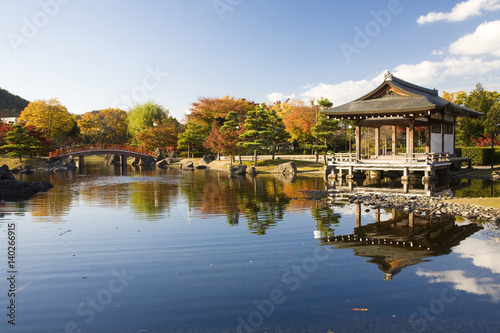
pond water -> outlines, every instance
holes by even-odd
[[[472,222],[452,217],[432,219],[424,215],[409,215],[399,211],[379,210],[325,199],[311,200],[304,198],[301,190],[325,190],[323,178],[300,176],[293,182],[265,175],[230,179],[227,174],[207,171],[183,172],[175,170],[157,171],[126,171],[88,167],[85,174],[62,174],[48,177],[56,187],[23,202],[0,202],[1,266],[3,277],[0,281],[1,332],[325,332],[499,332],[500,270],[500,227],[490,223]],[[15,243],[15,253],[8,253],[9,234]]]

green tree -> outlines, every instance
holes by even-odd
[[[457,139],[461,145],[468,146],[472,144],[473,140],[485,135],[491,135],[491,124],[492,116],[488,121],[488,114],[492,109],[500,100],[500,94],[495,91],[491,92],[484,89],[482,85],[478,83],[473,91],[468,94],[461,92],[454,94],[447,94],[455,98],[455,103],[466,106],[467,108],[484,113],[484,116],[477,119],[467,118],[458,118]]]
[[[155,125],[159,123],[169,115],[168,111],[162,106],[153,102],[154,101],[148,101],[147,103],[135,105],[130,111],[129,109],[127,116],[128,130],[131,135],[135,137],[139,132],[144,131],[146,127],[150,127]]]
[[[204,132],[202,127],[196,123],[192,122],[188,122],[185,127],[184,131],[180,134],[177,142],[177,146],[179,150],[187,150],[189,159],[190,155],[194,158],[194,151],[199,148],[203,147],[203,142],[205,138]]]
[[[253,150],[254,152],[254,167],[257,163],[257,151],[261,148],[270,144],[268,127],[269,121],[268,113],[266,110],[265,106],[258,106],[253,110],[248,112],[244,124],[245,131],[239,136],[242,141],[237,144],[244,149]]]
[[[324,109],[331,108],[333,105],[333,103],[329,100],[326,98],[321,97],[319,100],[317,100],[319,106],[320,106],[322,110]]]
[[[319,152],[323,152],[324,164],[327,165],[327,157],[326,157],[329,145],[328,146],[328,142],[332,140],[335,136],[335,131],[339,130],[339,122],[336,120],[331,120],[327,118],[324,114],[319,114],[317,124],[312,128],[313,136],[318,139],[319,143],[312,146],[313,149]]]
[[[272,151],[272,159],[274,160],[275,156],[276,148],[285,144],[290,137],[290,134],[286,130],[286,128],[282,118],[278,115],[276,111],[267,109],[266,110],[268,121],[267,127],[268,131],[267,136],[268,134],[268,141],[270,142]]]
[[[0,148],[8,150],[8,155],[14,157],[19,157],[20,162],[22,162],[22,156],[29,154],[31,150],[40,148],[40,141],[29,135],[28,131],[20,124],[13,125],[12,129],[3,140],[8,143]]]

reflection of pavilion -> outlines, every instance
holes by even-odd
[[[353,234],[320,238],[320,245],[334,245],[338,248],[353,249],[357,256],[370,258],[369,262],[376,263],[385,276],[385,280],[389,281],[405,267],[427,261],[423,258],[451,253],[451,247],[457,246],[460,242],[481,229],[481,227],[473,223],[461,226],[455,225],[455,218],[451,216],[444,216],[432,219],[429,215],[406,214],[401,211],[392,210],[392,217],[386,221],[381,221],[380,209],[375,209],[375,223],[371,223],[364,226],[361,225],[361,204],[356,204],[356,227]]]

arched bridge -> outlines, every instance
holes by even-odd
[[[146,149],[135,147],[129,145],[107,144],[92,144],[88,145],[81,145],[57,149],[49,153],[49,157],[54,158],[62,158],[71,156],[76,157],[78,156],[80,160],[80,166],[82,166],[84,161],[84,156],[103,154],[112,154],[121,155],[121,163],[123,166],[127,164],[126,160],[128,156],[139,158],[146,158],[154,155],[154,151],[150,151]]]
[[[76,146],[57,149],[49,153],[49,157],[58,157],[81,156],[104,154],[116,154],[142,158],[154,155],[154,151],[149,151],[149,150],[131,146],[129,145],[107,144],[92,144],[88,145],[82,145]]]

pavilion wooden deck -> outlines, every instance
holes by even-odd
[[[357,159],[355,153],[342,153],[333,155],[327,169],[327,174],[338,173],[352,176],[355,172],[378,171],[395,171],[402,172],[402,176],[407,176],[411,173],[418,172],[422,172],[424,177],[430,177],[435,175],[437,170],[444,170],[448,172],[450,167],[461,168],[463,163],[467,163],[470,168],[471,159],[451,156],[447,153],[417,153],[381,156],[376,156],[371,158]]]

